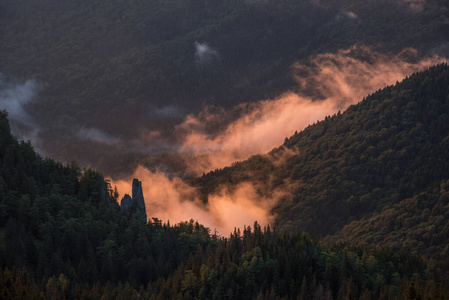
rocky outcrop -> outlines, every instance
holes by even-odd
[[[137,211],[141,214],[146,218],[147,217],[146,212],[145,204],[142,187],[142,182],[137,179],[133,179],[132,188],[132,198],[134,203],[135,203]]]
[[[137,213],[142,216],[147,221],[147,217],[145,204],[142,187],[141,181],[134,179],[132,185],[132,198],[127,194],[122,198],[121,203],[121,213],[128,214]]]
[[[125,194],[121,201],[120,208],[121,208],[121,212],[124,213],[128,214],[130,211],[132,207],[132,202],[133,202],[131,197],[127,194]]]

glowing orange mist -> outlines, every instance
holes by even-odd
[[[205,128],[212,124],[215,116],[204,111],[201,118],[197,115],[189,115],[177,129],[184,137],[180,152],[190,169],[198,174],[229,165],[234,162],[245,159],[254,154],[266,152],[281,144],[285,138],[302,129],[312,123],[358,102],[365,96],[383,87],[393,84],[408,75],[442,61],[438,56],[419,60],[414,49],[407,49],[397,55],[387,55],[376,52],[365,46],[358,45],[335,53],[316,55],[310,58],[307,65],[297,64],[292,66],[302,95],[293,93],[287,93],[278,99],[261,101],[253,105],[249,112],[227,126],[225,130],[212,136],[206,133]],[[251,224],[256,220],[262,225],[268,224],[273,217],[269,211],[279,198],[279,194],[268,199],[261,199],[249,183],[243,183],[231,190],[223,186],[212,195],[208,196],[208,203],[205,207],[198,199],[196,191],[178,178],[169,179],[165,174],[158,172],[151,172],[142,167],[138,167],[133,176],[142,181],[148,216],[175,222],[188,220],[192,218],[212,229],[216,228],[223,234],[228,234],[233,228]],[[132,177],[124,181],[113,182],[121,193],[130,193]],[[318,95],[321,100],[316,100],[312,95]]]
[[[407,49],[396,55],[390,55],[378,53],[363,45],[358,45],[333,53],[316,55],[310,58],[308,64],[294,64],[292,68],[294,72],[294,76],[299,86],[300,94],[287,93],[277,99],[260,101],[252,106],[251,110],[232,123],[223,131],[212,136],[206,133],[206,128],[212,126],[216,114],[207,114],[207,110],[197,116],[191,115],[186,118],[184,123],[180,124],[177,129],[184,135],[184,141],[180,152],[184,157],[190,169],[198,174],[230,165],[234,162],[243,160],[254,154],[264,153],[282,144],[285,138],[313,123],[346,108],[350,105],[356,103],[372,92],[401,80],[406,76],[442,61],[443,59],[436,56],[429,58],[417,60],[417,50]],[[411,58],[418,62],[406,62]],[[313,91],[306,96],[302,94]]]
[[[269,209],[273,204],[270,199],[260,199],[252,186],[247,183],[242,184],[236,188],[233,192],[229,192],[225,187],[218,192],[208,197],[208,204],[204,205],[198,198],[195,190],[184,183],[178,178],[169,179],[166,175],[160,172],[152,172],[141,166],[139,166],[133,174],[133,178],[137,178],[142,181],[142,185],[148,218],[157,217],[165,222],[170,221],[172,224],[191,219],[197,220],[212,230],[216,229],[221,234],[226,235],[232,232],[234,227],[243,228],[244,225],[251,225],[257,220],[261,226],[267,225],[271,221],[272,217],[269,213]],[[131,189],[132,177],[125,180],[113,181],[112,186],[116,185],[122,196],[126,193],[131,195]]]

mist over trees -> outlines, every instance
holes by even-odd
[[[400,79],[406,73],[443,61],[449,54],[449,10],[445,0],[242,0],[80,0],[0,0],[0,207],[0,299],[334,299],[449,299],[449,144],[449,68],[445,62],[410,76],[394,85],[376,84],[360,86],[347,79],[349,73],[360,81],[377,80],[381,76]],[[250,188],[253,202],[271,200],[262,211],[274,220],[269,226],[253,221],[225,236],[193,219],[176,222],[122,211],[117,203],[122,196],[104,175],[125,179],[139,165],[157,171],[175,179],[178,185],[189,190],[177,200],[191,203],[212,215],[211,197],[224,190],[231,196],[243,186]],[[361,100],[361,102],[280,139],[285,142],[268,153],[255,155],[224,168],[212,168],[205,154],[223,159],[224,152],[200,152],[204,148],[214,149],[235,133],[241,134],[234,144],[253,143],[258,131],[241,131],[255,123],[241,121],[278,114],[291,118],[303,116],[278,113],[303,107],[291,105],[299,96],[324,105],[329,98],[342,107]],[[194,160],[184,159],[199,148],[200,155]],[[331,86],[340,83],[336,101]],[[271,109],[280,103],[287,103],[283,110]],[[327,71],[314,77],[313,68]],[[326,76],[333,80],[332,85],[323,84]],[[379,91],[365,91],[380,85]],[[261,129],[270,123],[259,123]]]
[[[447,136],[449,129],[446,119],[448,111],[448,68],[445,63],[411,76],[400,83],[383,89],[369,96],[360,103],[349,107],[345,112],[331,116],[286,139],[284,145],[265,155],[256,155],[247,160],[226,168],[212,172],[193,180],[192,184],[198,187],[205,196],[221,186],[226,186],[231,190],[243,182],[253,184],[262,199],[277,190],[289,191],[273,208],[272,212],[276,217],[275,225],[278,230],[293,232],[307,232],[330,241],[361,245],[375,244],[400,249],[407,246],[412,252],[422,254],[447,266],[448,216],[446,212],[447,204]]]
[[[267,157],[257,156],[228,168],[207,174],[196,181],[204,188],[212,189],[224,180],[245,178],[245,171],[252,171],[262,186],[272,187],[264,182],[268,170],[278,178],[270,183],[280,185],[290,179],[299,180],[293,199],[283,199],[275,209],[278,219],[274,227],[254,225],[236,229],[229,237],[220,236],[193,220],[171,225],[156,218],[146,221],[138,214],[121,214],[117,196],[98,171],[79,168],[75,162],[65,166],[50,159],[42,159],[29,143],[19,142],[11,135],[6,111],[2,111],[0,117],[0,207],[0,294],[3,299],[79,298],[94,299],[98,298],[159,299],[178,298],[189,299],[274,299],[281,298],[296,299],[448,299],[447,227],[447,159],[445,143],[447,133],[445,119],[447,108],[449,69],[444,63],[412,76],[393,87],[388,87],[372,95],[343,113],[326,119],[287,139],[283,147],[297,147],[301,150],[314,152],[303,163],[315,165],[301,165],[301,152],[274,168]],[[339,147],[332,146],[332,141],[346,150],[355,146],[353,159],[339,161]],[[358,172],[353,183],[341,184],[346,188],[340,191],[331,181],[351,177],[351,169]],[[328,198],[333,193],[351,192],[348,185],[360,185],[349,198]],[[303,227],[317,236],[331,234],[320,243],[306,233],[301,233]],[[343,228],[337,226],[346,220],[345,210],[351,210],[349,220],[360,219]],[[351,140],[361,133],[370,139],[358,139],[373,144],[363,146]],[[404,156],[405,150],[417,159],[398,160],[393,158],[395,152]],[[379,189],[377,176],[383,169],[388,180]],[[378,153],[381,164],[376,164],[368,153]],[[392,128],[400,133],[393,140],[388,132]],[[407,177],[399,175],[398,162]],[[363,167],[367,173],[357,171],[358,166]],[[275,155],[281,147],[267,155]],[[351,205],[360,205],[353,212]]]
[[[360,43],[394,55],[409,47],[417,48],[420,57],[436,53],[447,54],[447,10],[443,9],[444,1],[428,0],[412,7],[409,2],[396,0],[368,1],[213,1],[194,0],[190,1],[93,1],[53,0],[35,1],[25,0],[11,2],[5,0],[0,2],[0,24],[3,29],[0,33],[0,71],[7,78],[21,82],[33,79],[43,86],[34,100],[26,105],[26,110],[42,130],[34,136],[36,145],[40,140],[39,151],[67,162],[75,158],[83,164],[92,164],[111,174],[124,172],[109,162],[121,159],[129,165],[137,160],[152,166],[166,163],[159,153],[173,150],[173,128],[183,120],[187,114],[200,112],[204,105],[230,109],[241,103],[273,98],[298,87],[290,71],[293,63],[307,61],[308,56],[319,53],[331,53]],[[159,145],[154,149],[132,142],[148,132],[159,132],[152,145]],[[197,45],[207,45],[213,58],[198,66]]]

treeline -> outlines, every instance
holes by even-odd
[[[306,234],[280,234],[267,227],[262,229],[256,222],[253,227],[245,227],[242,233],[237,229],[227,238],[210,235],[207,229],[192,221],[178,224],[172,227],[157,220],[146,225],[140,220],[135,219],[119,224],[127,226],[125,234],[132,235],[130,223],[140,223],[138,237],[125,236],[132,245],[121,243],[121,237],[104,240],[95,250],[95,258],[83,267],[85,272],[106,266],[107,270],[95,272],[93,277],[86,277],[73,271],[73,261],[66,263],[67,267],[72,268],[72,273],[57,272],[38,278],[30,267],[3,267],[0,273],[0,296],[4,299],[40,299],[44,298],[59,299],[176,299],[386,299],[448,299],[447,277],[437,279],[429,270],[429,266],[420,258],[409,253],[373,247],[365,248],[341,247],[323,247]],[[163,262],[153,269],[148,262],[159,256]],[[123,258],[127,247],[135,250],[130,261]],[[61,242],[62,247],[71,246],[65,242]],[[170,246],[161,242],[171,240]]]

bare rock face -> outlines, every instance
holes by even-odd
[[[133,203],[136,207],[137,212],[141,214],[145,219],[146,220],[147,219],[145,203],[143,195],[142,184],[140,183],[142,182],[137,179],[133,179],[132,190],[132,197]]]
[[[132,185],[132,197],[126,194],[121,201],[121,212],[128,215],[133,213],[137,213],[142,216],[146,221],[147,218],[146,210],[141,181],[134,179]]]
[[[129,213],[132,207],[132,202],[133,202],[131,197],[127,194],[125,194],[121,201],[121,212],[124,213]]]

